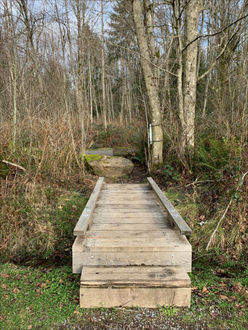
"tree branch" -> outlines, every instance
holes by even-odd
[[[108,43],[112,45],[113,46],[118,47],[124,49],[129,52],[140,56],[141,57],[142,57],[149,63],[156,68],[158,68],[158,69],[171,75],[177,77],[178,75],[159,66],[153,63],[153,62],[136,51],[130,50],[129,48],[119,45],[113,43],[108,40],[106,40],[106,43]]]
[[[220,57],[223,55],[227,47],[232,40],[236,34],[236,32],[235,32],[228,41],[222,49],[218,56],[215,59],[208,70],[199,77],[198,77],[197,81],[199,81],[209,74],[212,71]]]
[[[17,164],[4,160],[1,161],[6,164],[17,168],[21,170],[26,173],[27,173],[27,170],[23,167]]]
[[[233,25],[234,25],[240,21],[248,17],[248,14],[239,18],[235,21],[227,25],[227,26],[220,30],[216,32],[211,34],[199,35],[194,39],[187,44],[182,50],[183,53],[193,42],[194,42],[201,38],[212,37],[222,33]]]

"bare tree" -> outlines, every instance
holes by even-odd
[[[160,165],[163,161],[163,141],[162,118],[160,108],[160,104],[158,94],[155,77],[152,65],[151,66],[152,61],[148,45],[148,38],[146,30],[145,31],[144,20],[143,1],[139,0],[133,0],[133,15],[135,24],[136,32],[140,53],[141,58],[140,58],[148,96],[150,106],[152,122],[153,141],[152,142],[152,165]],[[149,37],[151,38],[150,30],[149,32]]]

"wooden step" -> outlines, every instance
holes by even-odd
[[[141,239],[134,236],[124,235],[124,225],[120,224],[120,231],[123,235],[122,238],[115,238],[111,233],[109,239],[100,236],[101,231],[105,232],[111,227],[105,227],[113,224],[101,224],[102,226],[92,226],[92,236],[90,231],[84,236],[78,236],[75,241],[72,248],[73,273],[81,273],[82,267],[87,266],[162,266],[183,266],[186,272],[191,272],[192,254],[192,248],[185,236],[180,235],[176,232],[164,227],[159,228],[159,224],[148,225],[150,230],[160,230],[163,235],[160,239],[151,235],[149,239],[144,236]],[[139,226],[139,231],[142,230],[146,231],[145,224]],[[96,237],[94,231],[100,228]],[[112,230],[116,231],[118,227],[114,226]]]
[[[158,267],[131,266],[127,267],[83,267],[81,275],[80,288],[80,307],[84,308],[105,307],[110,308],[123,306],[156,308],[165,305],[190,306],[191,292],[191,282],[186,272],[183,267],[177,266]]]

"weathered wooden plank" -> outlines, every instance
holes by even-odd
[[[154,267],[143,267],[84,267],[81,274],[80,293],[80,307],[100,307],[135,306],[155,308],[164,305],[189,306],[191,294],[190,284],[190,280],[184,269],[180,266]]]
[[[132,238],[126,237],[121,239],[107,238],[86,238],[83,242],[83,246],[85,251],[96,252],[126,252],[136,252],[136,253],[168,251],[174,252],[187,251],[191,251],[190,246],[186,244],[183,239],[172,240],[165,237],[156,238],[148,240],[144,238]]]
[[[128,266],[126,267],[83,267],[81,275],[81,285],[95,287],[95,286],[102,287],[109,287],[111,284],[111,287],[131,286],[142,287],[167,287],[171,288],[186,287],[190,287],[191,282],[189,276],[181,266],[177,266],[157,267],[156,266],[150,267],[139,266],[133,267]]]
[[[156,227],[156,230],[150,230],[151,235],[149,236],[149,230],[139,230],[141,231],[133,230],[125,231],[121,230],[117,231],[105,230],[93,230],[87,231],[83,238],[101,239],[116,240],[121,244],[126,244],[126,240],[131,241],[142,238],[150,237],[152,241],[156,238],[162,238],[166,239],[166,242],[172,242],[177,245],[178,244],[184,244],[190,247],[190,244],[185,236],[181,235],[169,228],[158,230]]]
[[[188,274],[184,272],[186,271],[180,266],[134,266],[128,267],[130,266],[124,267],[103,267],[87,266],[82,270],[84,274],[94,274],[99,279],[101,274],[111,274],[115,277],[118,273],[120,277],[123,274],[129,274],[130,276],[125,275],[128,280],[132,274],[140,274],[140,279],[145,279],[151,281],[154,277],[150,276],[150,273],[156,273],[156,277],[160,278],[164,278],[164,274],[166,274],[166,280],[181,279],[183,276],[190,280]],[[83,280],[83,276],[81,274],[81,280]]]
[[[102,194],[106,196],[109,195],[115,195],[113,194],[120,195],[127,195],[125,194],[134,195],[148,195],[146,196],[152,195],[154,194],[152,190],[147,188],[147,189],[130,190],[126,189],[107,189],[103,187],[102,192]],[[106,185],[105,183],[104,187]]]
[[[106,184],[103,189],[105,191],[119,191],[121,190],[123,192],[136,191],[138,192],[151,191],[151,189],[148,185],[144,184],[139,185],[135,186],[134,187],[131,183],[130,185],[126,184]]]
[[[101,195],[105,197],[112,196],[125,196],[127,195],[126,192],[128,191],[128,195],[129,195],[132,196],[140,196],[149,197],[154,196],[154,192],[150,189],[148,190],[126,190],[120,189],[116,190],[112,190],[104,189],[106,190],[102,190]]]
[[[151,252],[120,252],[116,253],[112,252],[82,252],[74,247],[73,252],[73,273],[80,273],[83,266],[145,266],[167,266],[171,265],[175,266],[180,265],[187,271],[185,272],[191,272],[191,251],[183,251],[177,252],[173,251]]]
[[[101,208],[101,210],[110,210],[119,209],[117,210],[125,209],[136,210],[134,209],[143,210],[152,210],[157,209],[158,205],[154,203],[153,202],[144,204],[140,204],[135,201],[135,203],[123,203],[123,201],[121,201],[117,203],[113,203],[109,202],[110,203],[105,202],[104,204],[100,204],[100,205],[97,203],[98,208]]]
[[[104,191],[112,192],[116,191],[120,191],[121,190],[123,192],[151,192],[151,190],[148,186],[144,185],[145,186],[137,187],[136,188],[131,186],[129,187],[110,187],[112,188],[108,187],[104,187],[103,190]]]
[[[118,190],[114,189],[113,190],[105,189],[105,183],[101,194],[102,196],[107,198],[123,196],[126,197],[130,196],[131,197],[141,197],[148,198],[153,197],[154,199],[154,192],[150,189],[151,190],[145,189],[146,190],[142,189],[137,190],[127,189]]]
[[[117,189],[115,188],[122,189],[126,189],[124,188],[133,189],[142,188],[146,188],[150,189],[148,184],[147,183],[141,184],[125,183],[127,184],[121,183],[113,183],[115,184],[106,183],[105,188],[106,189]]]
[[[155,224],[147,223],[149,224],[139,223],[135,223],[131,225],[130,224],[114,223],[93,223],[91,227],[91,231],[97,230],[116,231],[118,230],[119,232],[126,231],[133,231],[131,232],[140,231],[146,231],[150,232],[151,231],[164,230],[168,229],[168,224]]]
[[[113,148],[99,148],[95,149],[90,149],[86,150],[86,154],[89,155],[104,155],[111,156],[115,155],[113,153]]]
[[[150,199],[155,199],[154,192],[150,191],[145,193],[141,192],[125,192],[127,193],[121,192],[114,192],[116,191],[110,192],[105,190],[101,192],[101,197],[104,198],[123,198],[121,197],[128,198],[138,198],[143,199],[141,198]]]
[[[110,215],[115,217],[116,216],[120,215],[127,216],[137,216],[141,217],[160,216],[164,216],[168,213],[162,212],[159,208],[149,209],[149,208],[144,210],[143,208],[139,209],[126,208],[112,209],[107,209],[96,206],[95,210],[94,215],[110,216]]]
[[[151,177],[147,178],[147,179],[152,188],[156,194],[160,201],[167,211],[169,220],[173,223],[182,235],[191,235],[192,232],[190,228],[184,220],[164,194],[157,185],[154,180]]]
[[[94,224],[99,223],[97,224],[104,223],[112,223],[131,224],[139,224],[137,223],[144,224],[163,224],[164,222],[164,218],[162,217],[156,217],[158,218],[152,217],[108,217],[102,217],[100,216],[96,217],[95,215],[94,220]]]
[[[112,198],[110,197],[106,198],[100,197],[97,203],[97,205],[119,205],[121,202],[122,206],[123,204],[134,205],[157,205],[157,201],[155,199],[147,198],[139,197],[141,198],[133,197],[129,197],[129,195],[128,194],[125,198],[124,195],[122,198],[117,196],[117,197]]]
[[[84,234],[88,227],[91,223],[93,214],[96,204],[98,198],[103,184],[104,178],[100,177],[97,182],[95,187],[85,207],[82,214],[79,219],[74,229],[74,235],[80,235]]]
[[[116,231],[112,230],[92,230],[93,225],[92,224],[91,230],[86,232],[84,237],[87,238],[105,238],[114,239],[112,238],[118,239],[122,239],[123,237],[136,238],[147,238],[145,239],[151,238],[168,237],[168,238],[173,240],[174,236],[172,235],[171,230],[168,232],[160,230],[156,228],[155,230],[139,230],[141,231],[134,230],[120,230]],[[131,229],[130,226],[128,227]]]
[[[101,212],[100,210],[96,212],[94,212],[94,219],[103,218],[116,218],[123,219],[121,218],[127,219],[125,218],[135,219],[139,218],[144,219],[142,218],[155,219],[162,219],[167,218],[167,215],[165,215],[161,212],[132,212],[130,209],[130,212],[124,212],[120,211],[120,213],[118,210],[107,212]]]
[[[136,288],[132,287],[126,288],[88,288],[80,287],[80,307],[83,308],[106,307],[104,308],[119,307],[125,306],[128,307],[138,307],[156,308],[167,305],[172,306],[190,307],[191,292],[191,288]]]

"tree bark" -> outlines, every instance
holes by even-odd
[[[185,41],[186,45],[190,44],[189,45],[184,52],[183,56],[184,68],[183,93],[184,102],[185,122],[185,130],[184,134],[185,144],[187,148],[193,148],[195,143],[194,135],[195,131],[195,116],[196,98],[197,76],[197,71],[198,43],[191,41],[196,39],[198,35],[198,26],[199,16],[202,9],[202,0],[190,0],[187,5],[185,12]]]
[[[159,100],[158,96],[158,92],[156,86],[155,76],[151,66],[151,59],[148,44],[148,40],[145,29],[143,17],[143,12],[142,8],[143,0],[133,0],[133,14],[136,32],[139,47],[141,58],[141,64],[148,96],[151,113],[152,127],[153,134],[152,155],[152,166],[161,164],[163,161],[163,140],[162,119]]]
[[[104,26],[103,7],[103,0],[101,0],[101,29],[102,47],[102,86],[102,104],[103,114],[104,124],[105,130],[107,127],[107,112],[106,105],[105,80],[105,59],[104,40]]]

